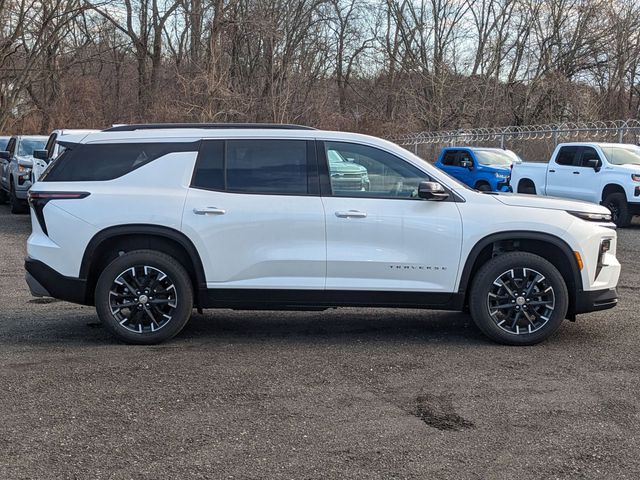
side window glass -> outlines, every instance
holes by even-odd
[[[600,157],[595,149],[591,147],[583,147],[581,162],[580,167],[590,168],[594,169],[598,167],[601,163]]]
[[[16,139],[15,138],[11,138],[9,142],[7,148],[7,152],[8,150],[13,157],[16,143]]]
[[[387,152],[368,146],[350,143],[336,142],[325,142],[325,151],[328,164],[332,195],[337,196],[381,198],[417,198],[417,190],[420,182],[428,180],[428,176],[417,168],[405,161]]]
[[[226,190],[235,192],[285,194],[308,194],[307,177],[307,142],[303,140],[228,140],[226,144]]]
[[[562,147],[559,151],[556,159],[556,163],[560,165],[564,165],[569,166],[575,165],[575,162],[578,151],[578,147]]]
[[[217,190],[223,190],[225,186],[224,173],[224,150],[225,142],[222,140],[213,140],[209,141],[203,141],[198,156],[194,173],[192,180],[192,187]]]
[[[442,164],[444,165],[451,166],[456,166],[457,164],[456,160],[457,152],[455,151],[447,151],[444,155],[442,160]]]

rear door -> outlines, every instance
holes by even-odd
[[[208,288],[319,290],[324,288],[326,269],[325,226],[324,212],[319,193],[314,141],[301,139],[257,139],[204,140],[202,144],[183,212],[182,229],[198,248],[203,262]]]
[[[546,194],[550,196],[574,198],[579,198],[577,192],[577,183],[579,180],[579,174],[580,148],[582,147],[570,145],[561,147],[554,159],[548,166],[546,181]]]

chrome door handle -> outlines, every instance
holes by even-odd
[[[215,207],[206,207],[202,208],[195,208],[193,209],[193,213],[197,215],[222,215],[226,213],[226,210],[217,208]]]
[[[365,212],[361,212],[356,210],[350,210],[348,211],[339,211],[335,212],[335,215],[340,218],[364,218],[368,216]]]

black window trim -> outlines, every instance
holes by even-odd
[[[416,201],[428,201],[419,197],[399,197],[377,196],[336,195],[332,192],[328,167],[328,161],[326,155],[325,143],[328,142],[342,143],[373,148],[394,156],[400,160],[423,172],[426,177],[424,181],[435,181],[441,184],[450,197],[440,202],[457,202],[464,201],[446,185],[428,174],[396,154],[388,151],[380,147],[351,141],[341,140],[316,140],[316,154],[318,161],[318,167],[320,175],[320,193],[322,197],[341,198],[349,198],[367,200],[393,200]]]
[[[314,145],[315,140],[308,138],[286,138],[270,137],[266,138],[262,137],[242,137],[240,138],[203,138],[198,153],[190,181],[189,188],[199,190],[241,195],[283,196],[300,197],[316,197],[320,196],[320,191],[318,165],[316,149]],[[243,190],[229,190],[227,187],[227,167],[226,169],[227,145],[227,141],[253,141],[259,141],[271,140],[282,141],[306,141],[307,179],[307,193],[267,192],[255,192]],[[194,185],[194,181],[198,167],[201,162],[201,156],[200,151],[205,146],[205,142],[220,141],[224,142],[223,150],[224,154],[223,164],[224,186],[222,189]]]

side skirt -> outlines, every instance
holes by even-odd
[[[257,309],[264,310],[313,310],[336,307],[412,308],[446,310],[462,310],[464,301],[464,293],[403,292],[375,291],[315,290],[244,289],[207,289],[200,292],[200,297],[203,301],[200,308],[227,308],[245,310]]]

